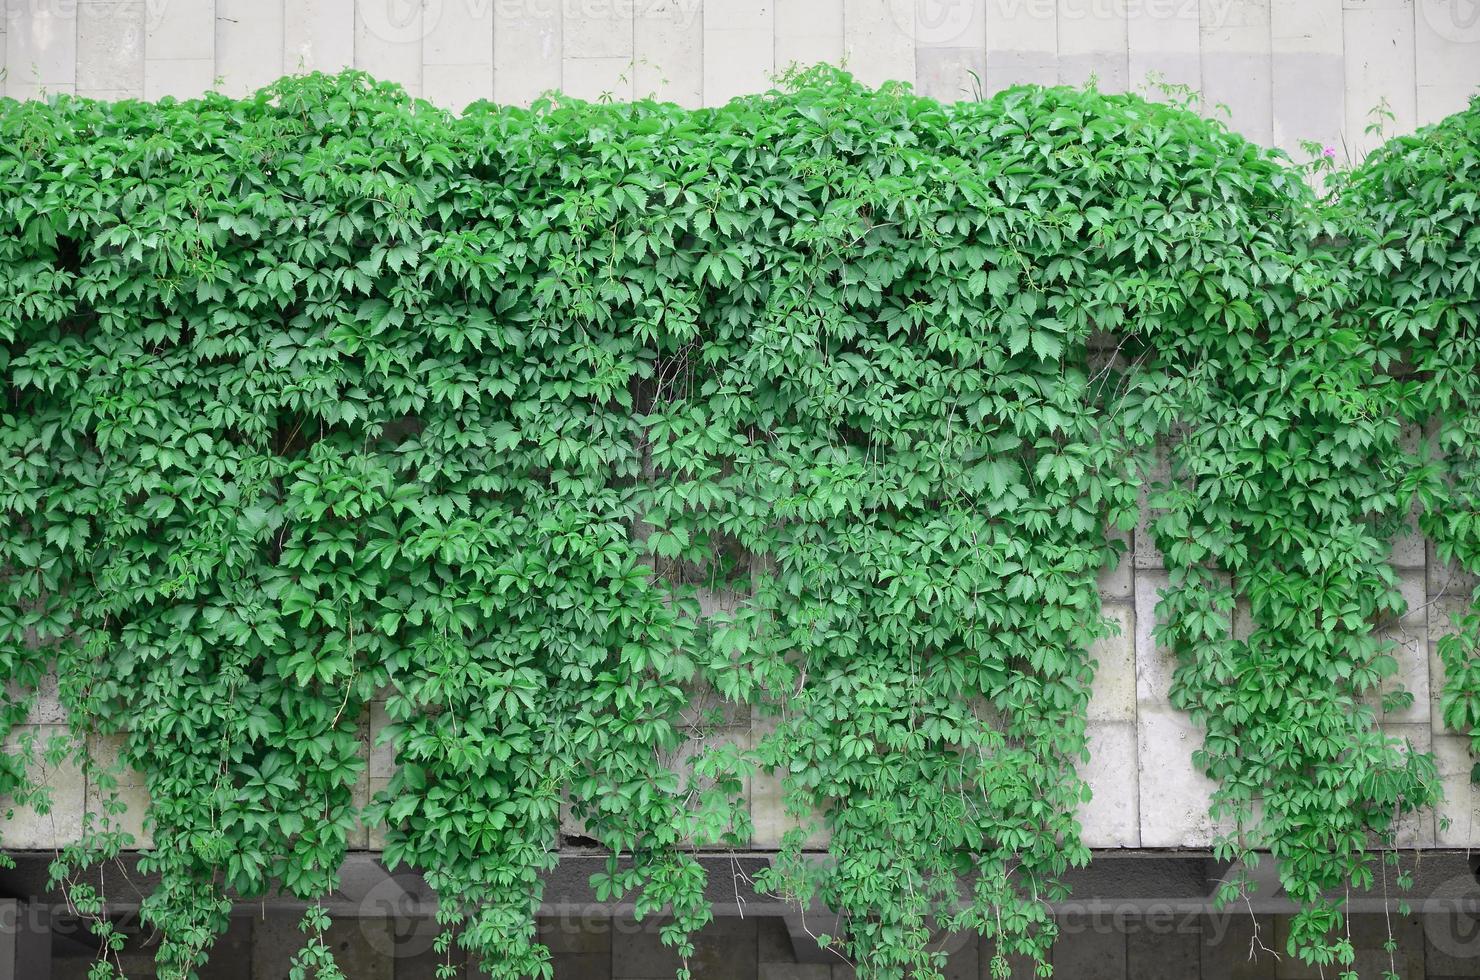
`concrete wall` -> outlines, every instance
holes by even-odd
[[[192,96],[212,87],[243,94],[286,72],[353,66],[404,84],[411,92],[455,109],[481,98],[523,104],[550,88],[587,98],[657,96],[689,105],[720,103],[735,95],[765,89],[771,76],[793,63],[842,62],[866,81],[909,80],[925,93],[950,101],[1019,82],[1079,84],[1094,76],[1103,89],[1143,89],[1153,73],[1227,106],[1234,126],[1261,143],[1297,150],[1302,139],[1316,140],[1356,157],[1374,141],[1363,133],[1371,109],[1385,99],[1396,117],[1387,132],[1406,131],[1456,111],[1480,84],[1480,0],[0,0],[5,10],[0,59],[8,74],[0,93],[27,99],[45,90],[104,98]]]

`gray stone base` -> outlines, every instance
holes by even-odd
[[[1062,918],[1063,934],[1053,953],[1054,977],[1073,980],[1300,980],[1322,975],[1284,954],[1286,917],[1242,912],[1213,915],[1167,913],[1141,917],[1073,915]],[[678,959],[659,942],[658,923],[595,917],[542,918],[540,934],[554,955],[555,980],[662,980],[673,976]],[[800,954],[783,918],[718,918],[700,936],[692,975],[705,980],[849,980],[856,974],[845,962],[819,962],[816,949]],[[431,948],[436,926],[428,919],[344,918],[337,921],[328,940],[349,980],[434,980],[441,957]],[[1475,918],[1416,914],[1391,920],[1398,948],[1390,962],[1403,979],[1480,977],[1480,931]],[[236,917],[230,933],[218,947],[202,980],[288,980],[290,958],[301,942],[296,911],[269,909],[265,914]],[[1387,933],[1386,916],[1354,915],[1351,928],[1361,977],[1377,979],[1389,966],[1389,955],[1381,948]],[[949,953],[948,980],[989,980],[989,948],[974,937],[945,937],[940,946]],[[57,924],[51,980],[85,980],[91,959],[85,942],[64,935],[68,926]],[[145,943],[137,942],[121,958],[128,977],[152,977]],[[483,975],[454,955],[459,977],[475,980]],[[1032,977],[1031,970],[1020,964],[1013,979]]]
[[[1062,932],[1051,956],[1057,980],[1306,980],[1323,974],[1284,954],[1293,904],[1281,893],[1268,860],[1252,870],[1259,886],[1246,904],[1218,912],[1209,899],[1231,869],[1203,853],[1099,852],[1089,866],[1067,876],[1073,899],[1053,907]],[[1389,968],[1402,979],[1480,977],[1480,856],[1453,851],[1400,854],[1414,882],[1405,896],[1413,912],[1400,916],[1395,891],[1385,899],[1381,890],[1351,896],[1351,936],[1361,980],[1376,980]],[[691,967],[698,980],[846,980],[855,974],[835,953],[819,948],[811,935],[838,932],[836,919],[821,911],[798,915],[795,908],[748,887],[770,856],[752,854],[705,858],[716,919],[699,937]],[[418,874],[391,871],[363,852],[345,862],[339,891],[324,901],[335,921],[327,940],[348,980],[434,980],[441,957],[434,950],[436,899]],[[659,942],[659,921],[635,921],[630,906],[596,902],[589,886],[589,874],[605,863],[597,854],[568,853],[546,881],[538,932],[553,954],[555,980],[662,980],[673,976],[679,961]],[[0,980],[83,980],[98,945],[46,880],[50,853],[18,853],[14,869],[0,869],[0,895],[27,896],[5,905],[0,916]],[[292,956],[304,940],[297,928],[303,904],[282,896],[238,903],[230,931],[218,944],[202,980],[288,980]],[[153,978],[151,938],[137,923],[137,901],[154,883],[131,857],[98,869],[98,882],[122,931],[133,938],[118,960],[129,980]],[[950,980],[988,980],[991,949],[975,936],[942,936]],[[460,980],[483,977],[455,952],[451,961]],[[1390,929],[1397,946],[1392,956],[1382,948]],[[1032,977],[1025,964],[1017,964],[1012,980]],[[15,958],[22,948],[32,951],[24,962]],[[36,963],[38,940],[46,963]]]

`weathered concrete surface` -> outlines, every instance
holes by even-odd
[[[1316,140],[1354,158],[1373,148],[1370,111],[1384,101],[1394,115],[1386,133],[1405,132],[1458,110],[1480,82],[1480,28],[1469,0],[1155,0],[1127,3],[1055,0],[554,0],[467,2],[463,0],[175,0],[4,0],[0,93],[26,99],[43,93],[71,92],[109,98],[195,95],[213,85],[238,95],[284,72],[361,67],[453,110],[483,97],[526,104],[548,90],[625,99],[653,95],[688,105],[710,105],[770,87],[773,78],[793,64],[841,63],[870,83],[902,79],[945,101],[972,97],[1021,82],[1096,84],[1103,90],[1157,93],[1160,82],[1200,89],[1210,107],[1222,103],[1235,129],[1302,158],[1301,141]]]
[[[18,804],[7,798],[0,798],[0,837],[5,848],[17,850],[55,848],[81,837],[85,804],[85,781],[73,755],[75,745],[66,725],[27,725],[18,727],[4,743],[3,750],[10,755],[22,755],[27,759],[26,772],[28,780],[40,794],[28,804]]]

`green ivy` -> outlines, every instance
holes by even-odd
[[[1384,150],[1320,201],[1290,163],[1186,109],[1123,95],[1026,87],[951,106],[821,68],[715,110],[544,99],[529,110],[477,104],[457,118],[357,73],[286,78],[247,100],[0,102],[0,444],[2,728],[21,725],[41,678],[56,671],[81,754],[111,736],[148,783],[153,889],[143,914],[161,932],[160,975],[184,978],[205,963],[234,899],[280,888],[310,901],[299,972],[335,976],[322,908],[356,826],[384,827],[386,863],[420,868],[440,897],[441,951],[457,942],[497,978],[552,976],[532,918],[567,820],[610,854],[596,897],[630,896],[685,959],[710,913],[699,849],[749,846],[744,777],[778,773],[796,821],[762,887],[840,913],[839,950],[868,977],[940,977],[939,929],[973,930],[994,941],[993,977],[1023,954],[1045,975],[1065,870],[1090,859],[1078,831],[1093,641],[1107,633],[1097,587],[1150,492],[1151,530],[1171,572],[1158,634],[1179,660],[1172,696],[1207,731],[1197,762],[1220,782],[1214,812],[1233,826],[1219,853],[1251,861],[1269,849],[1302,911],[1290,944],[1311,962],[1351,964],[1338,895],[1396,859],[1397,821],[1437,799],[1433,760],[1383,735],[1371,705],[1396,669],[1379,627],[1404,612],[1388,550],[1415,501],[1441,554],[1479,571],[1476,109]],[[53,867],[112,950],[119,940],[82,871],[132,845],[113,805]],[[1465,732],[1480,730],[1480,610],[1446,647],[1446,716]],[[395,776],[366,804],[361,719],[383,697]],[[712,694],[756,713],[755,739],[729,745]],[[23,753],[0,761],[0,789],[28,799]],[[1404,425],[1432,434],[1435,453],[1403,441]],[[1148,479],[1159,446],[1171,472]]]
[[[1404,488],[1416,496],[1420,525],[1441,559],[1473,574],[1480,571],[1480,343],[1476,343],[1480,314],[1480,114],[1473,107],[1417,134],[1389,141],[1351,180],[1344,197],[1362,218],[1353,237],[1352,257],[1363,274],[1361,315],[1372,320],[1404,365],[1384,397],[1421,435]],[[1456,731],[1472,735],[1472,747],[1480,749],[1480,663],[1475,654],[1480,644],[1480,607],[1474,607],[1438,645],[1446,676],[1442,697],[1443,720]]]

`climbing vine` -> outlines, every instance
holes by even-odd
[[[1363,221],[1354,222],[1352,257],[1363,272],[1361,314],[1375,322],[1388,343],[1398,347],[1405,364],[1388,397],[1419,436],[1405,488],[1415,496],[1420,525],[1441,559],[1475,575],[1480,569],[1480,343],[1480,116],[1474,107],[1433,127],[1388,142],[1352,177],[1344,196]],[[1446,675],[1440,701],[1446,725],[1472,738],[1472,751],[1480,746],[1480,663],[1474,656],[1480,641],[1480,621],[1474,606],[1437,645]]]
[[[1264,850],[1277,860],[1283,889],[1302,908],[1290,925],[1290,949],[1311,963],[1349,968],[1354,956],[1341,912],[1345,888],[1370,889],[1384,870],[1378,856],[1394,857],[1401,818],[1437,800],[1437,778],[1432,758],[1383,731],[1379,716],[1407,706],[1413,697],[1390,684],[1397,667],[1387,629],[1407,612],[1389,549],[1407,514],[1409,461],[1401,442],[1403,420],[1383,395],[1396,355],[1392,342],[1353,322],[1354,288],[1343,271],[1346,249],[1323,245],[1315,214],[1289,213],[1289,201],[1272,201],[1267,222],[1248,237],[1243,267],[1205,284],[1221,295],[1228,314],[1185,331],[1200,381],[1169,449],[1171,471],[1153,497],[1153,535],[1166,557],[1172,584],[1157,607],[1158,637],[1179,656],[1171,696],[1206,732],[1194,759],[1218,783],[1212,813],[1224,831],[1215,851],[1247,870]],[[1249,886],[1242,870],[1225,882],[1225,900]]]
[[[1171,573],[1158,635],[1179,663],[1171,695],[1206,731],[1198,763],[1219,781],[1220,854],[1250,861],[1267,849],[1302,909],[1290,941],[1311,962],[1350,964],[1338,891],[1370,884],[1404,817],[1436,800],[1433,761],[1382,733],[1378,712],[1402,704],[1384,628],[1405,612],[1388,551],[1414,504],[1440,553],[1480,572],[1475,476],[1476,109],[1382,151],[1321,201],[1288,162],[1182,107],[1091,91],[1021,88],[953,107],[821,69],[715,110],[543,100],[529,110],[477,104],[456,118],[356,73],[287,78],[246,100],[0,103],[0,472],[0,655],[6,731],[26,721],[36,687],[55,672],[80,752],[113,743],[149,790],[146,919],[161,932],[160,975],[183,978],[204,964],[235,899],[280,887],[309,901],[301,968],[333,976],[322,908],[353,835],[378,827],[387,864],[419,868],[440,896],[441,950],[456,942],[496,978],[552,975],[532,918],[564,831],[595,839],[610,856],[592,882],[598,899],[631,896],[685,960],[709,916],[700,848],[749,845],[744,777],[777,773],[796,823],[761,886],[838,912],[838,951],[871,977],[940,976],[939,930],[974,930],[994,940],[993,977],[1017,954],[1046,965],[1065,870],[1090,858],[1078,832],[1093,641],[1107,632],[1097,589],[1149,492],[1150,532]],[[104,900],[76,876],[131,844],[112,807],[53,868],[114,950]],[[1444,646],[1446,718],[1465,733],[1480,729],[1480,611]],[[394,774],[371,781],[361,727],[381,710]],[[25,752],[0,761],[0,789],[28,802]],[[721,729],[740,704],[758,720],[738,741]]]

